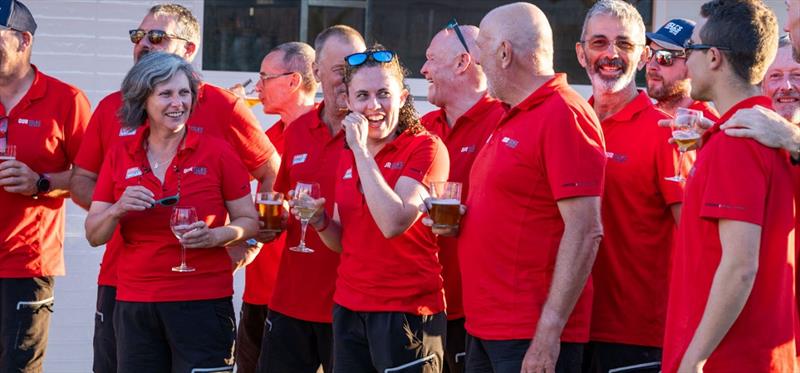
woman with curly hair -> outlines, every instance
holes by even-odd
[[[448,151],[440,140],[424,130],[413,107],[412,99],[404,85],[405,71],[392,51],[374,48],[348,56],[345,75],[350,113],[342,122],[349,150],[340,159],[333,217],[328,217],[322,208],[310,221],[328,248],[341,253],[333,310],[334,356],[334,372],[402,371],[407,372],[441,372],[446,323],[443,289],[436,239],[431,230],[422,225],[420,209],[430,181],[446,180],[449,168]]]

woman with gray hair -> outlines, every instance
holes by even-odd
[[[191,65],[176,55],[153,52],[145,56],[129,71],[122,84],[123,104],[119,114],[127,136],[110,150],[101,170],[85,226],[87,239],[94,247],[106,243],[118,228],[125,244],[119,255],[117,301],[113,320],[116,331],[118,372],[147,372],[232,371],[235,320],[231,297],[233,292],[230,260],[223,246],[256,235],[257,216],[252,203],[247,170],[228,144],[186,124],[197,97],[198,80]]]

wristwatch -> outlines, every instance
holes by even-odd
[[[51,182],[49,178],[44,174],[39,174],[39,178],[36,183],[37,191],[36,195],[46,194],[47,193],[51,191]]]

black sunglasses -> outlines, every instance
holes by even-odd
[[[177,174],[177,190],[175,195],[164,197],[155,201],[154,202],[152,207],[158,205],[167,207],[175,205],[180,201],[181,187],[181,177],[182,173],[180,171],[179,167],[175,166],[174,170]]]
[[[146,36],[147,36],[149,42],[154,45],[160,44],[166,38],[172,38],[190,42],[189,40],[181,37],[174,34],[170,34],[162,30],[151,30],[147,31],[140,29],[129,30],[130,39],[132,43],[137,44]]]
[[[659,50],[653,51],[650,57],[651,62],[654,58],[658,65],[665,66],[670,66],[674,63],[674,59],[681,58],[685,58],[686,54],[682,51]]]
[[[445,28],[454,30],[460,42],[464,48],[467,53],[471,53],[470,52],[464,37],[460,30],[459,25],[455,17],[448,22],[447,27]]]
[[[362,65],[369,59],[381,63],[387,63],[392,61],[395,56],[395,52],[388,50],[372,50],[374,51],[369,51],[357,53],[352,54],[345,57],[345,62],[346,61],[348,65],[353,67]]]
[[[692,51],[697,50],[707,50],[713,48],[724,51],[729,51],[733,50],[729,47],[720,46],[704,44],[696,44],[691,40],[687,40],[684,44],[685,53],[687,57],[689,56]]]

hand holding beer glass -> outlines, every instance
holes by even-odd
[[[5,145],[0,145],[0,162],[7,160],[15,160],[16,158],[16,147],[15,145],[7,144],[3,144]]]
[[[256,206],[259,217],[259,233],[256,240],[265,243],[274,240],[285,227],[283,210],[284,196],[282,193],[274,192],[262,192],[256,194]]]
[[[680,154],[675,176],[664,178],[667,180],[677,182],[683,182],[687,180],[681,174],[681,168],[685,155],[689,148],[695,145],[701,136],[701,132],[697,129],[703,118],[703,114],[701,111],[684,108],[679,108],[672,122],[672,139],[678,146]]]
[[[313,253],[314,250],[306,246],[304,241],[307,228],[309,221],[315,214],[319,208],[318,201],[320,197],[320,187],[318,183],[306,183],[298,182],[293,192],[292,206],[296,217],[301,221],[301,234],[299,246],[292,247],[288,250],[304,253]]]
[[[425,204],[430,218],[431,227],[435,233],[449,236],[457,234],[462,214],[463,216],[461,201],[462,184],[458,182],[450,182],[438,181],[436,182],[431,182],[430,189],[431,198],[427,200]]]

